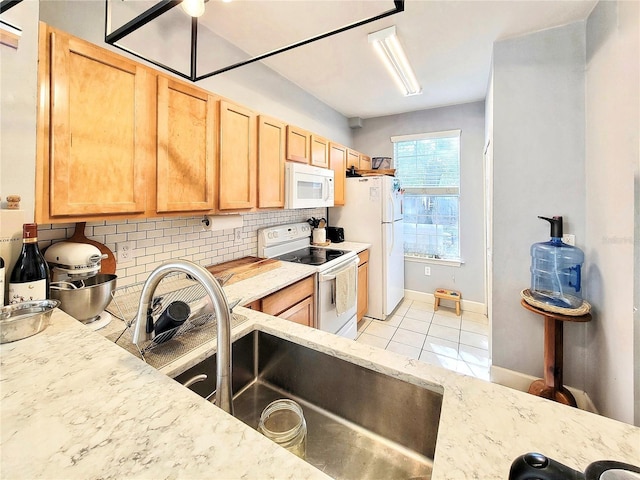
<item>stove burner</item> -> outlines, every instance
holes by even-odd
[[[316,265],[321,265],[331,261],[345,254],[346,252],[339,250],[326,249],[314,247],[308,247],[281,255],[275,258],[283,261],[318,266]]]
[[[326,258],[318,256],[310,255],[311,256],[306,256],[299,258],[299,263],[313,265],[320,265],[326,262]]]

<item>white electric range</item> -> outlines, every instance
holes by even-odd
[[[316,287],[315,324],[318,329],[336,334],[345,337],[355,339],[357,332],[356,307],[357,299],[357,273],[358,257],[355,252],[311,245],[311,226],[306,223],[295,223],[266,228],[258,230],[258,256],[265,258],[273,258],[283,261],[305,264],[314,267],[316,271]],[[353,271],[355,279],[349,297],[353,302],[348,302],[347,308],[339,313],[337,306],[336,276],[350,269]]]

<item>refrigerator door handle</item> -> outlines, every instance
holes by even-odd
[[[395,232],[393,226],[393,222],[390,224],[392,225],[391,232],[391,241],[389,250],[387,253],[387,257],[391,257],[392,253],[394,249],[395,241]]]

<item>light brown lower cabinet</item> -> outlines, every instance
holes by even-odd
[[[246,305],[244,305],[244,307],[252,310],[261,311],[261,299],[258,299]]]
[[[359,322],[365,315],[368,309],[368,270],[369,250],[365,250],[359,253],[358,275],[357,312],[357,321]]]
[[[311,296],[296,304],[278,315],[278,317],[292,321],[307,326],[312,326],[314,306],[314,297]]]
[[[261,299],[251,303],[246,307],[268,314],[309,326],[314,327],[314,310],[315,298],[314,291],[315,279],[313,275],[284,288]]]

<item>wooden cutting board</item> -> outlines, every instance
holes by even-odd
[[[215,276],[223,276],[230,273],[234,274],[224,285],[229,285],[280,267],[281,263],[279,260],[258,258],[258,257],[249,256],[238,259],[214,265],[206,266],[207,270]]]
[[[116,260],[112,251],[103,244],[93,240],[88,239],[85,235],[86,222],[76,222],[74,233],[67,241],[72,242],[89,244],[98,248],[102,254],[106,254],[108,256],[102,259],[101,264],[100,273],[109,274],[115,274],[116,270]]]

